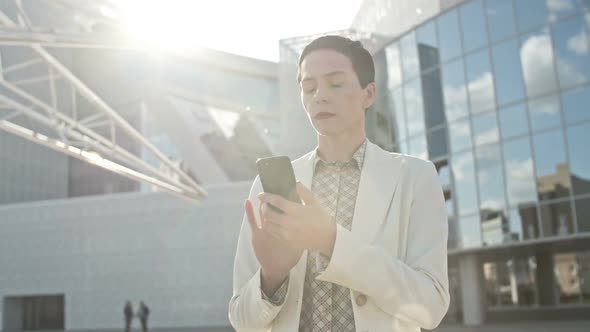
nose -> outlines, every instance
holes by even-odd
[[[314,103],[318,104],[327,102],[328,100],[328,89],[324,87],[320,87],[318,86],[315,91],[313,98]]]

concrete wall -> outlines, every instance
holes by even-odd
[[[244,182],[221,187],[209,188],[210,197],[200,205],[160,193],[134,193],[0,206],[0,297],[65,293],[65,326],[67,330],[121,328],[123,321],[122,309],[125,300],[137,301],[144,300],[151,308],[150,325],[154,327],[228,326],[227,307],[231,294],[233,260],[242,217],[242,203],[249,191],[250,183]]]

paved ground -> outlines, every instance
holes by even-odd
[[[470,326],[448,325],[442,326],[434,330],[436,332],[590,332],[590,320],[588,321],[563,321],[565,322],[554,321],[546,322],[548,321],[515,323],[491,324],[483,326]]]

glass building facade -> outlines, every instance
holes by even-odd
[[[461,288],[460,271],[463,257],[473,255],[477,258],[477,275],[481,275],[479,286],[487,317],[495,317],[506,308],[518,309],[575,308],[587,314],[590,307],[590,175],[590,58],[590,1],[490,0],[475,0],[464,2],[443,12],[393,40],[376,54],[378,71],[387,73],[387,79],[378,86],[379,99],[374,110],[390,124],[369,124],[369,135],[383,147],[393,145],[394,151],[429,159],[437,166],[447,201],[449,224],[449,269],[453,301],[448,319],[461,321],[470,298],[476,296]]]

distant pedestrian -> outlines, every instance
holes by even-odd
[[[131,327],[133,315],[133,308],[131,302],[128,300],[127,300],[124,307],[123,314],[124,312],[125,324],[125,332],[129,332]]]
[[[148,306],[142,301],[140,301],[138,310],[137,311],[137,315],[140,320],[143,332],[148,332],[148,317],[150,313],[150,310]]]

